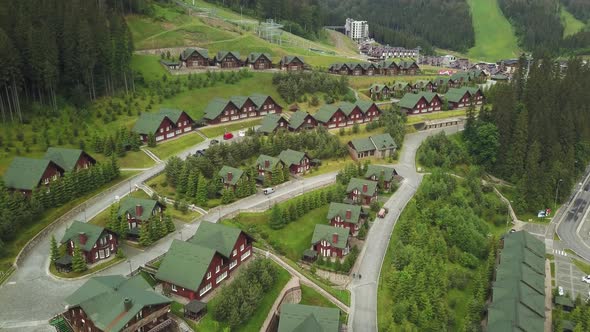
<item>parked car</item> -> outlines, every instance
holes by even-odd
[[[227,132],[223,135],[223,139],[225,140],[229,140],[233,138],[234,137],[232,133],[231,132]]]
[[[219,143],[219,141],[214,139],[215,140],[211,140],[210,145],[214,145]]]
[[[586,275],[588,276],[583,276],[582,279],[583,282],[590,284],[590,275]]]
[[[274,192],[275,191],[274,188],[271,187],[263,189],[263,193],[266,195],[268,195]]]
[[[516,232],[516,230],[514,228],[509,231],[511,233],[512,233]]]
[[[380,218],[384,218],[385,216],[388,212],[388,208],[381,208],[378,213],[377,216]]]
[[[238,132],[238,136],[241,137],[242,137],[246,136],[246,132],[245,130],[241,130]]]
[[[558,288],[558,293],[560,296],[564,296],[565,293],[563,288],[564,287],[560,286]]]

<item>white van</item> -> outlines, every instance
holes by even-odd
[[[274,192],[275,191],[274,188],[271,187],[263,189],[263,193],[266,195],[268,195]]]

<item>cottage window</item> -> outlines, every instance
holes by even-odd
[[[204,287],[203,287],[199,293],[200,296],[202,296],[206,293],[212,288],[211,283],[209,283]]]
[[[227,271],[225,272],[216,278],[216,284],[218,284],[222,281],[227,277]]]
[[[98,252],[95,252],[95,259],[98,259],[99,257],[99,256]]]
[[[162,128],[160,128],[160,133],[163,133],[164,131],[164,129]]]
[[[114,251],[114,244],[111,244],[111,251]]]
[[[233,251],[233,255],[231,256],[236,256],[237,254],[237,249],[234,249]]]
[[[43,184],[49,184],[50,180],[49,178],[45,178],[43,182],[45,183]]]
[[[206,278],[208,281],[211,277],[211,272],[209,272],[211,271],[207,272]]]
[[[240,247],[240,251],[243,251],[244,249],[244,244],[241,244]]]
[[[136,320],[141,320],[139,319],[143,318],[142,310],[140,310],[136,315],[136,317],[135,315]]]
[[[171,290],[175,292],[177,291],[177,289],[176,285],[172,284],[171,286]]]
[[[221,265],[218,265],[216,268],[216,273],[219,273]]]
[[[112,240],[113,236],[112,238],[112,234],[109,234],[109,240]]]
[[[235,260],[231,262],[229,268],[230,270],[234,268],[237,264],[237,260]]]

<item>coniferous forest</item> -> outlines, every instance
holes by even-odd
[[[490,111],[482,111],[476,121],[472,116],[467,122],[464,134],[468,149],[476,162],[483,165],[494,174],[515,184],[518,192],[517,199],[514,203],[517,207],[534,211],[553,206],[556,193],[558,202],[563,200],[569,195],[579,176],[590,161],[590,96],[587,92],[590,87],[590,68],[578,59],[570,60],[567,68],[563,73],[551,58],[540,58],[533,61],[527,80],[525,79],[526,67],[522,58],[520,69],[511,85],[498,84],[488,92],[489,102],[493,105]]]
[[[58,98],[65,97],[77,105],[104,95],[112,95],[120,89],[132,90],[134,87],[130,64],[133,47],[131,36],[123,16],[126,13],[146,10],[147,6],[144,0],[104,0],[94,1],[72,0],[48,0],[44,1],[26,0],[18,1],[0,0],[0,111],[3,122],[9,120],[22,122],[29,103],[36,102],[58,109]]]

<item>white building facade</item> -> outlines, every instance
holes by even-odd
[[[368,39],[369,35],[369,27],[367,21],[358,21],[347,17],[345,25],[345,34],[350,38],[358,42]]]

